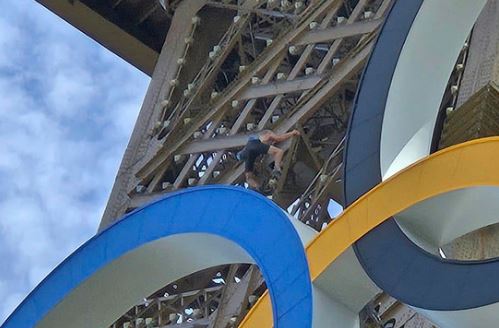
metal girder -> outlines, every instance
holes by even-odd
[[[157,42],[143,29],[139,29],[124,21],[123,17],[117,17],[116,13],[111,16],[107,16],[100,11],[80,1],[75,1],[73,4],[67,1],[55,0],[38,0],[36,1],[56,14],[111,51],[143,72],[148,75],[152,75],[161,47],[157,48]],[[168,29],[167,23],[164,30]],[[110,7],[109,12],[114,11]],[[125,27],[123,24],[129,24]]]
[[[238,134],[236,135],[207,139],[192,142],[183,147],[179,149],[178,154],[191,154],[207,152],[211,152],[224,149],[229,149],[238,148],[244,146],[246,143],[250,134]]]
[[[309,91],[311,98],[301,105],[296,106],[294,112],[275,130],[280,133],[288,130],[301,121],[308,118],[328,99],[336,92],[340,89],[342,83],[349,80],[360,71],[368,57],[374,44],[373,37],[364,43],[358,46],[356,50],[335,67],[328,76],[319,83],[314,89]]]
[[[168,325],[157,328],[172,328],[170,327],[179,328],[203,328],[208,327],[209,324],[211,320],[210,318],[202,318],[204,319],[200,319],[190,322],[185,322],[178,324]]]
[[[309,58],[313,50],[313,46],[308,46],[306,50],[303,52],[298,61],[294,66],[286,80],[289,81],[294,80],[305,64],[307,59]],[[229,135],[235,135],[239,130],[255,104],[254,98],[246,103],[245,107],[232,127]],[[213,158],[213,161],[206,170],[204,175],[199,181],[198,185],[204,185],[210,178],[213,171],[220,161],[224,153],[224,150],[219,150]],[[282,95],[278,95],[273,101],[258,124],[258,130],[263,129],[266,123],[267,123],[275,109],[282,99]],[[326,28],[336,14],[340,7],[339,1],[335,6],[331,7],[329,13],[324,18],[320,26],[321,29]],[[273,71],[279,67],[279,63],[275,62],[273,69],[269,70],[263,80],[264,83],[268,82],[273,76]],[[237,147],[241,147],[243,140],[247,138],[247,135],[236,143]],[[229,149],[233,147],[221,148],[224,149]]]
[[[256,100],[250,100],[245,104],[244,108],[240,114],[237,118],[236,121],[230,130],[229,135],[233,135],[237,133],[246,120],[248,115],[256,104]],[[220,151],[214,156],[212,163],[208,167],[203,176],[200,178],[199,185],[203,185],[207,180],[212,173],[222,156],[224,152]],[[177,178],[174,185],[174,188],[178,188],[185,178],[189,172],[193,164],[197,158],[196,156],[192,156],[189,160],[193,162],[187,164],[190,166],[185,165],[181,173]],[[273,76],[275,72],[279,66],[279,62],[274,63],[266,73],[263,79],[263,83],[268,83]],[[208,131],[203,137],[204,141],[210,140],[214,139],[209,139],[213,132]],[[213,123],[210,129],[215,127],[218,125]],[[194,152],[189,152],[192,154]]]
[[[292,80],[280,81],[266,84],[256,85],[245,89],[238,98],[238,99],[242,100],[259,98],[273,96],[281,94],[285,94],[296,93],[313,88],[321,79],[321,76],[314,76],[298,78]]]
[[[319,106],[346,80],[347,80],[358,71],[366,59],[372,46],[372,42],[369,42],[364,48],[347,62],[339,66],[329,81],[327,78],[321,80],[328,80],[324,86],[321,85],[320,89],[310,102],[305,103],[295,114],[275,130],[280,133],[284,132],[288,130],[305,117],[310,116],[313,112]],[[180,148],[177,153],[182,154],[206,152],[241,147],[247,142],[248,134],[241,134],[228,137],[223,137],[194,141]]]
[[[162,193],[148,193],[144,194],[138,194],[134,196],[131,200],[130,204],[128,206],[129,208],[134,209],[151,202],[157,199],[163,195]]]
[[[343,197],[340,179],[342,163],[341,158],[345,139],[343,138],[329,157],[305,191],[294,205],[290,213],[301,221],[320,231],[324,223],[328,223],[330,218],[327,210],[329,199],[333,199],[340,203]]]
[[[175,120],[177,121],[184,117],[190,105],[199,98],[208,86],[211,86],[212,82],[216,77],[222,64],[227,57],[239,38],[241,31],[233,23],[223,36],[217,46],[220,47],[221,51],[213,60],[208,60],[199,71],[191,82],[192,85],[196,86],[192,95],[182,97],[170,115],[170,120]],[[246,16],[241,19],[240,25],[243,26],[249,18]],[[166,119],[166,110],[162,117],[162,120]]]
[[[285,17],[290,18],[296,18],[297,15],[279,11],[257,8],[249,8],[241,5],[225,3],[223,2],[207,1],[207,5],[214,7],[219,8],[229,9],[243,13],[253,13],[265,16],[281,18]]]
[[[291,168],[292,163],[295,162],[296,156],[296,151],[298,147],[300,141],[304,136],[302,135],[299,139],[295,138],[291,140],[291,144],[286,155],[283,159],[282,167],[282,174],[275,188],[275,192],[273,194],[273,200],[280,205],[278,200],[281,192],[283,191],[284,185],[288,177],[289,172]]]
[[[117,7],[120,3],[122,3],[123,0],[114,0],[112,3],[112,7],[113,9]]]
[[[166,47],[161,53],[146,95],[128,145],[122,160],[118,174],[101,222],[99,229],[103,228],[124,213],[126,205],[129,199],[127,194],[129,186],[134,184],[133,173],[133,168],[140,159],[146,153],[152,151],[150,141],[148,134],[161,115],[159,102],[168,94],[170,86],[168,82],[175,77],[179,65],[176,59],[184,54],[186,45],[182,42],[183,47]],[[172,29],[166,38],[166,43],[177,44],[191,33],[192,29],[191,19],[202,6],[203,0],[184,0],[184,5],[178,8],[172,21]]]
[[[278,133],[282,133],[287,131],[301,121],[309,117],[333,94],[338,91],[343,81],[348,80],[354,75],[357,74],[367,59],[374,43],[371,39],[368,43],[364,44],[358,52],[354,54],[342,64],[337,66],[330,78],[321,83],[317,86],[315,91],[306,102],[297,106],[293,114],[286,119],[274,130]],[[222,177],[218,182],[225,184],[231,184],[238,180],[243,173],[244,169],[243,165],[239,165],[228,174]]]
[[[318,74],[321,74],[326,71],[327,68],[331,66],[331,61],[340,48],[343,42],[343,39],[336,39],[331,45],[318,68],[317,69]],[[362,12],[368,1],[369,0],[360,0],[357,4],[351,14],[347,20],[347,26],[352,24],[356,22],[361,12]],[[385,2],[392,1],[390,0],[385,0]]]
[[[322,161],[318,156],[312,149],[312,147],[311,142],[309,137],[306,133],[303,128],[304,127],[300,125],[296,128],[300,131],[301,135],[301,140],[306,150],[306,152],[309,156],[312,162],[311,166],[315,168],[316,170],[320,170],[322,166]]]
[[[149,18],[150,15],[160,7],[160,4],[158,0],[152,0],[138,15],[137,17],[136,24],[142,24],[145,20]]]
[[[259,271],[256,266],[252,265],[237,284],[233,279],[231,280],[227,281],[220,300],[220,304],[213,316],[214,316],[208,327],[209,328],[227,327],[230,324],[237,326],[242,318],[241,314],[246,314],[249,301],[249,296],[263,283],[263,279]],[[234,317],[240,318],[234,320]]]
[[[193,155],[191,155],[184,166],[183,167],[181,171],[178,175],[173,184],[173,188],[175,189],[179,188],[185,179],[195,163],[197,159],[197,156]],[[217,127],[221,118],[222,117],[220,117],[215,118],[215,119],[205,135],[203,136],[203,140],[207,140],[211,134]]]
[[[410,328],[436,328],[437,326],[420,314],[408,306],[391,297],[385,293],[380,293],[364,307],[360,314],[360,328],[380,327],[401,328],[401,327]]]
[[[294,43],[295,46],[299,46],[311,44],[331,42],[337,39],[352,37],[373,32],[377,28],[379,27],[383,20],[381,19],[375,19],[373,20],[365,21],[342,25],[338,25],[325,29],[319,29],[310,31]],[[254,38],[262,40],[271,40],[273,36],[266,34],[256,34]]]
[[[207,152],[222,149],[242,147],[247,139],[247,135],[239,135],[234,138],[222,138],[221,140],[215,139],[206,140],[196,145],[190,144],[186,147],[182,148],[179,153]],[[313,45],[308,45],[291,72],[287,80],[295,78],[298,73],[302,68],[313,49]],[[274,99],[261,120],[258,125],[258,129],[263,129],[276,108],[282,100],[281,96],[274,97]],[[204,184],[210,177],[211,173],[220,160],[221,156],[223,152],[219,151],[214,157],[213,161],[208,170],[200,180],[200,184]],[[338,5],[330,11],[321,24],[320,28],[324,29],[329,23],[336,13],[336,10],[340,7]],[[359,2],[352,14],[356,17],[361,11],[365,5],[366,0]],[[340,39],[336,44],[337,49],[341,43]],[[201,146],[198,148],[188,146]],[[349,22],[354,22],[352,18]]]
[[[274,42],[272,46],[266,49],[249,68],[247,68],[239,78],[224,92],[223,96],[213,103],[209,111],[202,111],[187,124],[177,124],[171,134],[177,137],[172,140],[166,140],[162,150],[161,150],[152,157],[145,160],[146,163],[136,172],[136,176],[142,180],[146,179],[152,175],[157,167],[163,163],[183,144],[189,139],[192,135],[203,123],[211,120],[213,116],[228,109],[229,102],[236,98],[247,84],[252,77],[262,75],[262,71],[275,61],[283,52],[287,51],[289,42],[302,34],[307,29],[309,24],[315,20],[325,12],[327,12],[332,5],[338,2],[338,0],[330,0],[315,6],[304,17],[296,28],[290,29],[286,36]]]
[[[300,72],[304,67],[311,56],[314,49],[314,45],[307,45],[305,49],[291,71],[288,77],[288,80],[292,80],[296,78]],[[274,112],[280,104],[283,98],[283,95],[277,95],[272,101],[269,107],[264,115],[260,121],[258,125],[258,129],[263,129],[267,124]],[[337,2],[334,6],[331,7],[329,12],[324,18],[320,25],[320,29],[325,29],[329,25],[333,18],[337,13],[341,6],[341,2]]]
[[[295,45],[304,45],[314,43],[321,43],[354,36],[370,33],[380,26],[383,20],[381,19],[377,19],[369,21],[361,22],[342,25],[326,29],[318,30],[314,30],[309,32],[302,38]]]
[[[185,313],[185,309],[192,306],[199,306],[200,299],[204,299],[209,306],[210,301],[216,298],[220,298],[224,285],[217,286],[199,289],[166,296],[151,297],[136,305],[123,316],[114,323],[111,327],[123,328],[126,323],[137,325],[145,324],[145,320],[149,320],[157,327],[166,327],[177,323],[173,322],[166,318],[169,314],[174,314]],[[205,312],[202,318],[196,320],[198,325],[204,321],[209,324],[210,320],[209,315]]]
[[[221,51],[214,60],[208,60],[204,66],[200,69],[198,73],[192,81],[191,84],[196,86],[193,94],[187,97],[185,96],[181,99],[171,114],[169,119],[177,122],[186,117],[188,113],[189,106],[205,92],[207,87],[211,86],[213,81],[219,72],[221,66],[233,48],[240,38],[241,33],[248,21],[249,17],[248,15],[243,15],[237,24],[232,24],[221,39],[217,46],[221,49]],[[252,8],[257,4],[257,0],[248,0],[244,2],[243,8]],[[166,119],[166,110],[162,116],[162,121]]]
[[[229,324],[237,324],[239,320],[234,320],[234,316],[247,313],[249,297],[264,281],[256,265],[250,265],[245,269],[246,265],[235,264],[230,266],[227,273],[218,277],[224,281],[216,286],[190,290],[171,294],[159,295],[146,298],[140,303],[136,305],[121,318],[114,323],[111,327],[121,328],[126,323],[134,324],[140,327],[148,320],[151,327],[225,327]],[[214,277],[217,269],[208,269],[205,277]],[[213,303],[218,303],[217,310],[213,311]],[[173,321],[168,318],[171,313],[175,316]],[[176,323],[182,314],[181,323]],[[186,309],[191,309],[189,315]],[[194,314],[193,309],[197,310]]]
[[[125,31],[132,35],[136,35],[137,38],[152,49],[159,53],[161,49],[167,33],[161,33],[163,34],[161,38],[156,37],[157,31],[151,31],[137,25],[138,21],[133,21],[127,18],[126,14],[121,14],[116,11],[109,2],[101,0],[79,0],[84,4],[104,17]]]

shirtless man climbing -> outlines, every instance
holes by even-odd
[[[261,186],[256,177],[254,170],[254,164],[258,157],[262,155],[268,154],[274,159],[274,170],[273,175],[279,176],[281,172],[281,165],[284,152],[285,151],[273,145],[285,141],[295,136],[299,136],[300,132],[296,130],[280,135],[278,135],[269,130],[264,130],[256,134],[250,136],[246,145],[242,150],[238,152],[236,156],[238,160],[243,160],[245,163],[245,177],[249,186],[254,189],[260,189]]]

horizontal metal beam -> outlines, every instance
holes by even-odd
[[[191,154],[207,152],[213,152],[219,150],[236,148],[243,147],[246,143],[250,134],[236,134],[238,135],[198,140],[194,141],[187,144],[178,150],[177,154]]]
[[[183,322],[179,324],[172,324],[174,325],[169,324],[165,326],[160,327],[163,328],[168,328],[172,327],[179,328],[207,328],[211,320],[210,318],[202,318],[204,319],[199,319],[191,322],[189,321]]]
[[[297,15],[273,10],[256,8],[248,8],[247,6],[234,4],[225,3],[221,2],[209,1],[205,4],[216,8],[220,8],[232,10],[242,13],[253,13],[266,16],[278,18],[296,18]]]
[[[238,98],[242,100],[259,98],[273,96],[281,94],[285,94],[301,92],[312,88],[321,80],[321,76],[316,75],[308,77],[299,78],[292,80],[280,81],[267,84],[258,85],[252,86],[246,89]]]
[[[344,38],[365,34],[373,32],[377,28],[379,27],[383,20],[382,18],[374,20],[343,25],[338,26],[325,29],[319,29],[310,31],[297,41],[296,45],[303,45],[317,43],[322,43]]]

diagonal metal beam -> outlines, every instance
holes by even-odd
[[[145,1],[141,1],[143,2],[145,6],[142,10],[138,15],[136,20],[136,24],[139,25],[149,18],[150,15],[159,8],[160,4],[158,0],[154,0],[149,2],[149,4],[145,4]]]
[[[220,304],[215,315],[214,320],[210,323],[209,328],[227,327],[233,317],[238,316],[240,321],[244,317],[240,314],[245,314],[248,303],[249,303],[248,298],[263,281],[262,277],[256,266],[251,266],[242,278],[240,282],[236,283],[232,281],[227,284],[223,292]],[[235,326],[240,323],[237,320]]]
[[[128,189],[133,179],[132,167],[141,157],[144,150],[142,146],[148,142],[147,133],[158,119],[160,114],[157,104],[163,99],[168,92],[168,83],[173,77],[178,69],[178,64],[175,58],[179,58],[184,51],[184,43],[178,43],[190,34],[192,29],[191,19],[203,5],[204,0],[184,0],[183,5],[177,9],[172,22],[172,28],[168,34],[165,42],[165,46],[161,53],[146,95],[128,145],[119,168],[118,174],[102,219],[99,229],[103,228],[113,220],[117,219],[123,212],[128,200]],[[172,47],[167,45],[170,44],[181,44],[181,47]]]
[[[192,169],[193,166],[196,162],[198,158],[199,157],[195,155],[191,155],[190,157],[175,180],[173,184],[173,188],[176,189],[180,187],[180,186],[184,181],[189,173]],[[215,119],[205,135],[203,136],[203,140],[210,140],[210,137],[215,130],[218,126],[220,122],[221,118],[221,116],[216,118]]]

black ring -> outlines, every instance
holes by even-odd
[[[447,261],[427,252],[416,245],[402,232],[395,220],[391,218],[371,231],[353,246],[361,264],[371,279],[382,289],[390,295],[407,304],[420,308],[432,310],[463,310],[499,302],[499,284],[496,277],[499,273],[499,260],[475,261]],[[402,48],[423,1],[419,0],[396,1],[391,8],[362,77],[348,128],[344,160],[344,174],[345,206],[349,205],[382,181],[380,163],[380,142],[385,106],[392,79]]]

